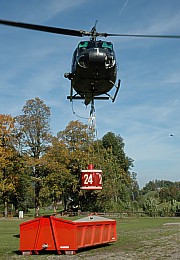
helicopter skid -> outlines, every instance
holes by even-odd
[[[78,100],[82,99],[81,100],[85,98],[81,96],[67,96],[67,99],[71,101],[75,99],[80,99]],[[93,97],[94,100],[109,100],[109,96],[105,96],[107,97]]]
[[[117,87],[115,86],[116,87],[116,91],[113,98],[112,97],[112,102],[114,102],[118,93],[120,86],[121,80],[119,78]]]
[[[73,93],[73,88],[71,84],[71,87],[70,96],[67,96],[67,99],[71,101],[69,102],[72,102],[72,100],[84,100],[85,98],[85,105],[87,105],[93,100],[107,100],[111,99],[112,101],[113,102],[114,102],[118,93],[120,86],[121,81],[119,78],[118,83],[118,85],[114,87],[116,87],[116,90],[114,96],[112,97],[107,93],[104,94],[107,96],[92,96],[89,101],[86,96],[83,96],[77,94],[77,92],[74,96]]]

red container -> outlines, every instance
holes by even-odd
[[[117,241],[116,228],[116,221],[96,216],[91,216],[75,221],[70,221],[58,218],[52,216],[48,217],[42,217],[29,221],[20,224],[20,251],[24,254],[28,253],[30,254],[34,253],[37,254],[44,251],[51,251],[55,250],[59,254],[65,253],[66,254],[75,254],[78,249],[87,247],[92,246],[105,244]]]
[[[88,167],[88,170],[81,170],[81,184],[80,189],[85,190],[101,190],[102,188],[102,170],[96,170],[92,164],[91,163]]]

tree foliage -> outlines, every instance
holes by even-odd
[[[119,135],[115,135],[114,133],[110,132],[109,132],[103,136],[102,140],[103,146],[107,149],[111,149],[112,152],[115,157],[117,157],[117,159],[119,163],[126,173],[133,167],[133,161],[132,159],[127,157],[124,150],[125,145],[123,140],[121,136]]]
[[[14,205],[17,206],[17,202],[20,196],[20,194],[19,194],[23,189],[22,185],[19,184],[23,181],[22,180],[23,162],[22,159],[17,151],[15,150],[14,145],[16,140],[15,139],[14,132],[15,126],[14,124],[15,120],[12,116],[8,115],[2,115],[1,113],[0,118],[0,191],[1,197],[5,207],[4,212],[5,210],[5,216],[7,216],[7,203],[10,202],[14,202]]]
[[[42,179],[45,173],[41,157],[45,153],[47,146],[50,141],[51,134],[50,133],[50,108],[46,105],[44,103],[41,99],[37,98],[27,101],[22,110],[23,114],[16,117],[17,127],[17,134],[21,139],[21,145],[23,153],[30,157],[26,157],[27,161],[27,165],[33,167],[33,180],[35,184],[35,199],[36,217],[39,213],[40,201],[40,193],[42,186]]]
[[[58,201],[59,201],[63,200],[66,210],[67,198],[71,192],[75,189],[76,184],[76,180],[72,174],[71,174],[68,166],[69,164],[69,153],[68,149],[63,141],[55,137],[52,139],[52,143],[49,147],[46,154],[44,155],[43,159],[46,166],[47,173],[48,173],[44,179],[44,185],[41,194],[43,198],[45,193],[47,197],[48,197],[52,199],[54,205],[53,205],[56,212],[56,210]]]
[[[50,134],[50,108],[44,104],[44,103],[41,99],[37,98],[35,98],[27,101],[22,110],[23,114],[16,117],[16,120],[18,124],[17,127],[19,131],[19,135],[21,136],[22,143],[21,143],[23,151],[24,151],[36,159],[39,159],[41,155],[45,152],[47,144],[49,143],[51,135]]]
[[[81,209],[85,206],[83,204],[84,200],[84,196],[80,190],[80,170],[83,169],[87,169],[88,164],[92,162],[93,150],[92,144],[93,140],[92,133],[91,129],[89,129],[88,125],[81,123],[83,122],[75,121],[71,121],[64,130],[59,132],[57,135],[59,140],[64,142],[66,146],[68,153],[68,157],[69,159],[67,167],[74,181],[75,182],[71,183],[72,188],[70,192],[67,194],[66,192],[66,197],[64,197],[65,201],[65,206],[68,202],[69,197],[70,199],[69,203],[70,202],[75,205],[79,205]]]

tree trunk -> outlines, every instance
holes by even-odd
[[[63,197],[64,207],[64,211],[68,210],[67,209],[67,203],[66,196]]]
[[[5,218],[9,217],[8,216],[8,206],[7,201],[5,201],[4,206]]]
[[[40,186],[39,182],[37,181],[35,184],[35,217],[39,217],[40,202],[39,201]]]

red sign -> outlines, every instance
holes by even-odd
[[[81,170],[81,185],[80,189],[87,190],[101,190],[102,188],[102,170],[90,169],[86,170]]]

